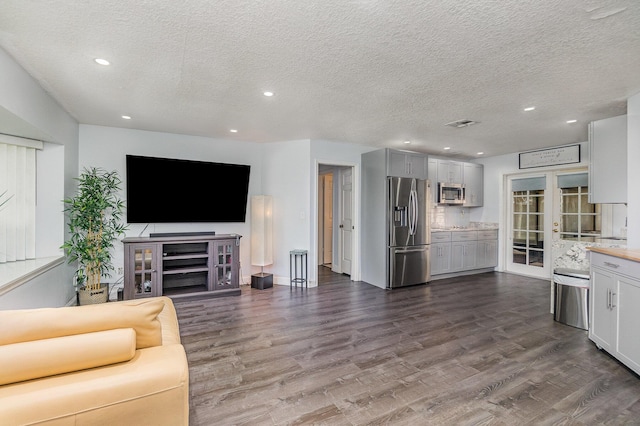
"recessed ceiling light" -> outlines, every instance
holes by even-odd
[[[230,129],[230,132],[232,133],[236,133],[239,131],[236,129]]]
[[[447,147],[442,148],[445,150],[450,150],[451,148],[447,146]]]
[[[477,155],[482,155],[485,153],[483,152],[477,152]]]
[[[524,108],[524,111],[531,111],[535,110],[535,107],[533,106],[529,107]]]
[[[411,144],[411,141],[410,140],[406,140],[405,139],[404,144]]]
[[[131,118],[131,116],[126,115],[122,115],[121,117],[126,120],[130,120]]]
[[[110,65],[110,62],[105,59],[99,58],[94,59],[95,62],[101,65],[108,66],[106,65]]]
[[[574,119],[572,120],[567,120],[566,123],[568,124],[572,124],[577,122],[578,121]]]
[[[269,97],[273,96],[274,94],[274,93],[269,91],[265,91],[264,93],[263,91],[263,95]]]

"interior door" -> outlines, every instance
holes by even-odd
[[[353,225],[353,199],[352,176],[352,168],[346,168],[340,171],[340,263],[340,272],[351,276],[352,243]]]

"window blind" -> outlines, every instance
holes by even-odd
[[[523,191],[544,190],[546,187],[546,177],[542,176],[542,177],[527,178],[519,179],[512,179],[512,191]]]
[[[31,259],[35,258],[35,215],[36,193],[36,148],[11,144],[0,143],[0,194],[4,194],[0,198],[0,248],[0,263]]]
[[[558,186],[560,188],[571,188],[588,186],[588,173],[578,173],[576,174],[559,175],[557,178]]]

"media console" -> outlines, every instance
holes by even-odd
[[[192,298],[237,295],[241,293],[239,286],[239,246],[241,236],[236,234],[188,233],[154,235],[148,237],[130,237],[123,239],[124,247],[124,299],[132,299],[165,295],[174,298]]]

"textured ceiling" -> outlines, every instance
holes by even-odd
[[[0,4],[0,43],[63,107],[81,123],[261,142],[307,139],[322,139],[409,149],[443,155],[442,147],[451,146],[450,155],[472,159],[481,150],[488,156],[586,141],[588,121],[626,113],[626,98],[640,91],[640,0],[350,0],[141,0],[134,2],[118,0],[3,0]],[[451,128],[444,124],[461,118],[481,122],[466,128]],[[105,58],[112,62],[107,68],[94,63],[93,58]],[[276,93],[269,99],[261,94],[267,89]],[[536,105],[536,111],[524,112],[522,108]],[[123,121],[122,114],[130,115],[133,120]]]

